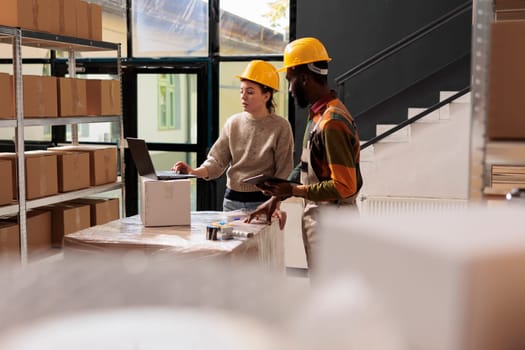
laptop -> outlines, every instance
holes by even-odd
[[[133,160],[140,176],[147,177],[159,180],[172,180],[179,179],[196,178],[196,175],[186,174],[181,174],[171,170],[156,171],[155,169],[145,141],[146,140],[128,137],[126,140]]]

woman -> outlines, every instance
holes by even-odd
[[[177,162],[171,169],[183,173],[188,173],[207,180],[219,178],[227,170],[227,186],[223,203],[223,211],[229,211],[243,209],[250,211],[268,199],[255,185],[242,183],[243,179],[261,174],[278,177],[286,178],[292,170],[293,164],[293,138],[289,121],[275,114],[275,104],[272,95],[279,89],[279,76],[274,66],[267,62],[259,60],[250,61],[241,76],[237,76],[240,80],[240,98],[243,111],[228,118],[219,137],[212,147],[206,159],[200,167],[193,169],[185,162]]]

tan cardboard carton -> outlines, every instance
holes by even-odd
[[[190,210],[191,212],[190,195],[190,180],[154,180],[142,177],[141,180],[141,219],[144,226],[161,226],[190,225],[191,221]]]
[[[4,152],[0,153],[0,159],[2,160],[6,160],[10,162],[11,174],[12,181],[11,182],[12,189],[11,191],[12,195],[12,199],[15,200],[17,199],[17,193],[18,193],[15,180],[16,178],[16,155],[15,153],[7,152]]]
[[[11,160],[7,159],[0,159],[0,206],[3,205],[10,204],[13,200],[15,196],[13,192],[15,185],[13,182],[13,176],[14,172],[12,168],[13,165]]]
[[[120,84],[118,80],[103,80],[92,79],[86,80],[87,100],[89,101],[87,109],[87,115],[120,115]]]
[[[96,186],[116,182],[117,178],[117,149],[115,146],[95,145],[74,145],[70,146],[55,147],[47,149],[50,151],[76,151],[89,153],[90,157],[90,186]]]
[[[510,21],[492,22],[492,34],[490,54],[488,102],[487,133],[488,138],[494,140],[520,140],[525,139],[525,118],[523,112],[525,108],[525,100],[522,95],[525,90],[525,48],[525,41],[518,39],[525,37],[525,20]]]
[[[54,195],[58,193],[57,158],[55,153],[44,151],[29,151],[24,153],[25,157],[26,197],[29,200]],[[12,177],[16,180],[16,154],[12,153],[0,153],[0,159],[6,159],[11,161],[12,171]],[[16,183],[13,179],[13,195],[15,197],[17,193]]]
[[[120,213],[119,198],[78,198],[70,202],[77,203],[88,204],[90,207],[91,226],[101,225],[114,220],[118,220],[120,217]]]
[[[121,88],[120,81],[118,80],[110,80],[111,87],[110,98],[110,115],[121,115]]]
[[[51,211],[40,210],[32,210],[27,213],[27,240],[28,256],[31,258],[39,255],[48,252],[51,247],[51,236],[52,220]]]
[[[37,19],[38,30],[41,31],[56,34],[58,34],[60,30],[59,18],[57,15],[59,12],[59,4],[57,0],[37,0],[38,4]]]
[[[88,3],[88,25],[89,39],[97,41],[102,41],[102,9],[101,5],[96,4],[92,3]]]
[[[56,153],[44,151],[30,151],[25,152],[26,180],[26,199],[34,199],[54,195],[58,193],[58,171],[57,158]]]
[[[0,263],[3,267],[7,263],[11,263],[19,261],[20,254],[19,233],[19,228],[18,224],[14,222],[0,220]]]
[[[88,153],[84,152],[56,152],[57,156],[58,170],[58,186],[59,192],[66,192],[86,188],[90,186],[90,158]]]
[[[89,39],[89,30],[88,15],[89,7],[87,2],[83,1],[79,1],[77,6],[76,15],[76,25],[77,37],[87,39]]]
[[[62,247],[64,235],[90,227],[90,207],[86,204],[66,202],[68,203],[59,203],[43,207],[45,210],[49,210],[52,214],[52,245],[55,247]]]
[[[0,119],[15,119],[14,110],[14,105],[12,83],[12,78],[9,74],[5,73],[0,73]]]
[[[58,96],[59,116],[63,117],[72,116],[83,116],[87,115],[87,103],[86,80],[82,79],[68,78],[58,78]]]
[[[525,0],[495,0],[494,3],[495,8],[497,11],[500,10],[524,9],[525,9]]]
[[[67,36],[76,37],[77,35],[76,19],[77,11],[79,0],[58,0],[58,4],[59,8],[58,10],[59,26],[59,34]]]
[[[35,6],[36,0],[2,0],[2,7],[0,13],[0,25],[15,27],[20,27],[25,29],[36,30],[38,29],[36,24],[37,20],[35,13]]]
[[[57,82],[56,77],[46,76],[23,75],[24,110],[24,117],[58,117],[57,96]]]

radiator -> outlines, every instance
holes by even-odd
[[[387,215],[407,213],[430,212],[442,212],[456,210],[463,210],[467,208],[468,204],[467,200],[423,198],[384,197],[360,197],[358,203],[360,215]]]

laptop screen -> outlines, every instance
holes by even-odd
[[[146,143],[143,139],[140,139],[128,137],[126,139],[134,162],[138,172],[140,176],[145,176],[156,177],[155,169],[148,150]]]

